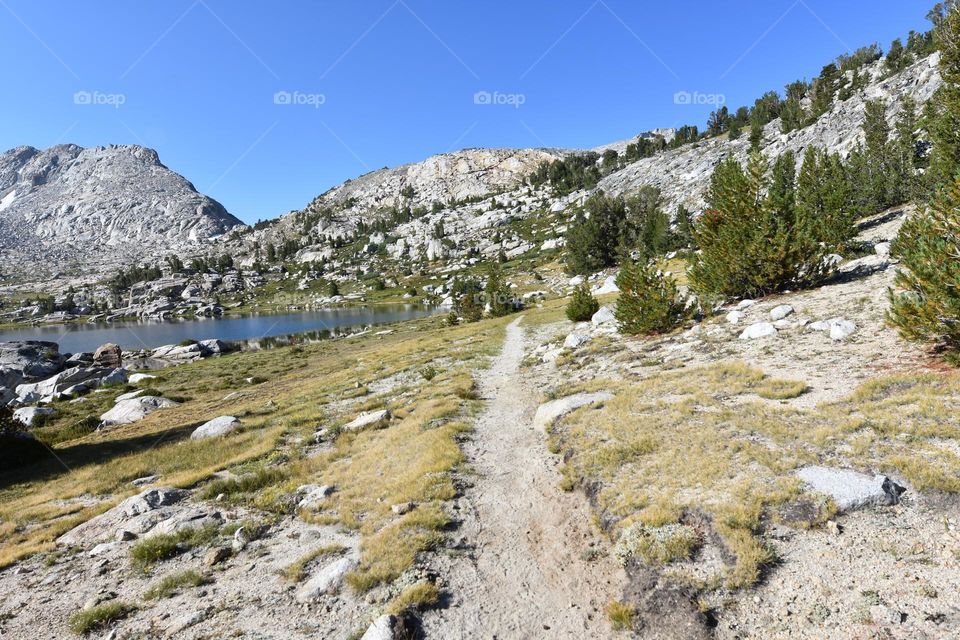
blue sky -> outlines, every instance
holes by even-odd
[[[676,91],[722,94],[732,109],[799,77],[812,77],[837,54],[877,40],[885,49],[893,38],[929,27],[923,19],[933,0],[743,0],[717,4],[698,1],[647,2],[636,0],[369,0],[341,1],[167,0],[159,2],[0,0],[0,57],[5,60],[0,105],[0,147],[134,143],[157,148],[163,161],[248,223],[298,209],[329,187],[368,171],[466,147],[594,147],[654,127],[704,123],[712,106],[674,104]]]

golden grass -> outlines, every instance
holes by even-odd
[[[904,376],[868,383],[847,399],[806,411],[750,399],[751,395],[778,398],[792,397],[806,388],[804,383],[772,379],[743,363],[724,363],[701,368],[660,374],[637,383],[594,379],[587,384],[563,388],[563,394],[604,388],[617,394],[601,408],[575,411],[553,428],[550,447],[565,454],[562,488],[589,487],[596,491],[597,508],[614,519],[613,537],[640,532],[630,550],[654,565],[689,556],[696,545],[651,543],[650,531],[680,523],[686,511],[705,513],[737,561],[721,576],[731,589],[753,585],[776,557],[761,536],[764,514],[776,515],[778,508],[803,496],[804,489],[792,472],[805,464],[825,464],[890,473],[907,481],[914,490],[960,492],[960,460],[955,449],[943,443],[960,440],[960,376]],[[815,526],[834,512],[825,503],[813,520],[795,526]],[[806,497],[816,505],[819,497]]]
[[[612,626],[615,631],[628,631],[633,629],[636,621],[637,612],[635,607],[627,603],[616,601],[610,601],[605,608],[605,612]]]
[[[433,605],[439,600],[440,594],[439,590],[436,585],[432,582],[424,580],[416,583],[406,588],[391,602],[387,608],[387,612],[394,615],[398,615],[408,610],[422,610],[428,608]]]
[[[332,544],[319,547],[303,555],[296,561],[283,570],[282,575],[288,580],[292,582],[302,582],[307,576],[306,567],[315,560],[319,558],[342,553],[348,548],[340,544]]]
[[[156,412],[138,423],[74,437],[52,444],[58,458],[0,475],[0,569],[32,554],[54,550],[56,537],[139,491],[129,481],[146,475],[158,475],[161,485],[201,489],[202,496],[226,493],[231,501],[275,511],[286,509],[284,500],[300,483],[332,483],[338,488],[326,510],[304,517],[357,529],[362,538],[362,562],[355,579],[358,585],[392,579],[415,561],[417,553],[439,542],[447,519],[442,504],[456,493],[449,474],[462,461],[458,442],[477,404],[472,373],[498,352],[507,318],[447,329],[441,319],[433,318],[396,325],[392,334],[367,336],[253,352],[238,353],[160,371],[148,385],[165,396],[185,399],[180,406]],[[388,406],[399,418],[385,430],[339,436],[331,451],[309,459],[302,454],[315,429],[346,423],[365,406]],[[52,433],[69,433],[68,426],[107,409],[126,386],[101,394],[91,394],[84,404],[57,403],[58,415],[43,428]],[[218,415],[236,415],[244,424],[242,431],[214,442],[188,439],[195,426]],[[405,374],[410,378],[397,389],[372,395],[371,382]],[[392,503],[413,501],[421,506],[400,518],[391,512]],[[238,482],[209,482],[212,475],[226,469],[243,478]],[[427,366],[434,366],[437,374],[428,382],[420,372]],[[250,386],[245,377],[267,378],[267,382]],[[100,499],[90,505],[89,495]]]

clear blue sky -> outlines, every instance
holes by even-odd
[[[723,94],[732,109],[796,78],[816,76],[823,64],[847,49],[878,41],[886,49],[892,38],[928,28],[924,17],[934,0],[734,0],[730,2],[609,0],[364,0],[344,1],[165,0],[161,2],[0,0],[0,57],[5,61],[2,84],[0,148],[23,145],[138,143],[158,149],[162,161],[247,222],[298,209],[334,184],[369,171],[464,147],[592,147],[654,127],[704,123],[711,105],[674,105],[676,91]],[[510,104],[475,104],[474,94],[483,90]],[[274,104],[276,92],[289,92],[291,104]],[[91,104],[75,104],[76,92],[88,92]]]

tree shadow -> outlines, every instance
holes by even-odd
[[[859,221],[855,224],[857,231],[865,231],[876,227],[891,221],[897,218],[901,217],[905,214],[905,210],[901,208],[896,209],[879,215],[875,217]]]
[[[46,454],[34,460],[27,458],[14,462],[14,467],[0,470],[0,490],[22,483],[53,480],[72,471],[93,464],[103,464],[120,457],[149,450],[158,446],[174,443],[187,439],[192,432],[200,423],[192,423],[168,429],[162,432],[120,439],[94,442],[83,442],[58,448],[51,448],[43,445]]]

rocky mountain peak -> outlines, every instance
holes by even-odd
[[[72,144],[61,144],[42,150],[27,146],[16,147],[0,155],[0,255],[5,265],[18,266],[25,271],[45,270],[46,265],[53,263],[81,272],[102,272],[171,253],[183,254],[201,250],[208,241],[242,224],[216,201],[198,192],[190,182],[162,164],[155,150],[136,145],[114,145],[85,148]]]

